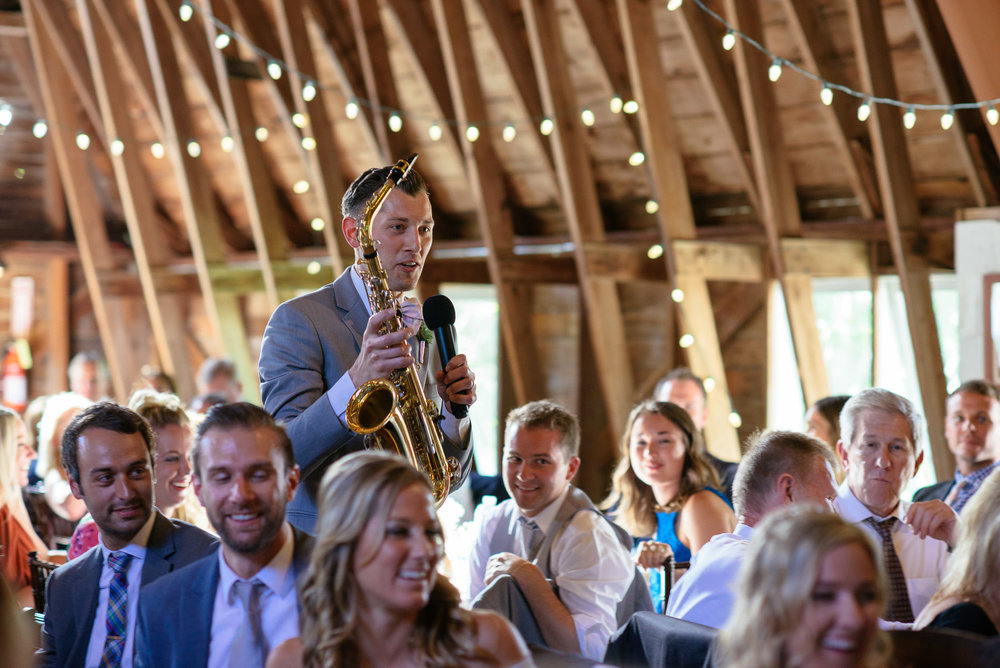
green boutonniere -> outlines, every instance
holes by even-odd
[[[434,336],[430,329],[426,325],[425,323],[421,322],[420,326],[415,336],[420,340],[429,343],[434,340]]]

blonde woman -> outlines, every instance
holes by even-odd
[[[602,505],[636,540],[636,561],[642,568],[658,567],[671,552],[677,561],[685,562],[715,535],[732,531],[736,524],[735,516],[724,494],[716,488],[719,484],[716,472],[700,453],[700,435],[688,413],[677,404],[647,400],[636,406],[631,412],[620,446],[619,461],[613,476],[612,491]],[[661,585],[658,572],[652,571],[650,581],[652,597],[658,608],[662,607]]]
[[[996,576],[996,567],[1000,560],[1000,470],[989,475],[962,511],[962,520],[959,524],[956,546],[948,560],[944,577],[938,589],[916,620],[913,628],[951,628],[987,636],[996,636],[1000,627],[1000,583]]]
[[[5,408],[0,408],[0,547],[0,563],[4,577],[21,605],[33,606],[28,555],[30,551],[37,551],[41,559],[49,559],[47,548],[32,526],[21,493],[21,488],[27,485],[29,464],[37,456],[28,441],[24,424],[17,414]]]
[[[878,548],[863,530],[834,514],[809,507],[794,505],[771,514],[757,527],[738,579],[736,606],[716,641],[722,664],[729,668],[882,668],[887,665],[888,641],[877,625],[886,595]]]
[[[44,481],[45,497],[49,507],[57,517],[77,523],[86,512],[86,506],[83,500],[75,498],[71,493],[68,479],[62,466],[60,452],[62,435],[66,427],[79,411],[94,403],[87,398],[74,392],[64,392],[52,396],[47,400],[39,424],[37,475]]]
[[[361,666],[422,666],[504,667],[532,665],[525,645],[508,621],[493,613],[461,609],[458,592],[436,569],[443,555],[442,536],[428,479],[400,457],[375,451],[352,454],[336,462],[325,475],[320,490],[316,542],[302,585],[300,622],[301,638],[285,642],[271,655],[268,666],[348,667]]]

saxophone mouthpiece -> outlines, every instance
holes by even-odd
[[[407,157],[397,161],[391,171],[388,178],[394,185],[398,185],[409,173],[418,156],[416,152]]]

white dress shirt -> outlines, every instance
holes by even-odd
[[[727,620],[734,606],[736,598],[735,586],[754,528],[739,522],[732,533],[717,534],[692,557],[690,568],[679,579],[671,590],[666,611],[667,615],[720,629]]]
[[[294,552],[294,537],[290,525],[286,522],[282,529],[285,535],[285,543],[272,560],[249,580],[259,580],[266,586],[260,596],[259,607],[263,634],[272,649],[285,640],[299,635],[298,624],[298,608],[295,585],[295,575],[292,563]],[[215,594],[207,668],[224,668],[228,666],[231,648],[237,633],[243,622],[245,613],[242,602],[232,591],[234,583],[240,579],[225,561],[222,548],[218,552],[220,578]]]
[[[100,578],[97,608],[88,646],[85,662],[86,668],[96,668],[100,666],[107,634],[107,611],[109,600],[111,580],[114,574],[108,563],[108,556],[113,552],[125,552],[131,556],[126,573],[127,583],[126,606],[126,639],[120,664],[122,668],[131,668],[133,661],[135,628],[138,612],[142,573],[146,552],[146,548],[156,515],[155,510],[130,543],[120,550],[110,550],[103,544],[103,538],[99,535],[98,543],[103,559],[103,564]]]
[[[622,545],[607,521],[596,512],[581,511],[576,513],[552,545],[550,556],[551,579],[558,588],[559,599],[572,616],[583,656],[597,660],[603,659],[610,635],[617,629],[616,609],[631,585],[635,571],[629,552]],[[502,503],[489,512],[480,514],[472,533],[476,537],[470,561],[470,599],[475,598],[484,588],[485,567],[490,555],[489,544],[495,532],[500,530],[516,537],[518,513],[514,513],[508,525],[501,525]],[[569,490],[568,486],[563,494],[532,518],[547,535]]]
[[[920,539],[910,526],[902,520],[911,503],[901,500],[893,514],[899,521],[894,524],[893,543],[904,572],[912,611],[916,618],[937,589],[943,575],[949,553],[947,543],[931,538]],[[876,516],[853,494],[846,479],[838,488],[833,507],[844,519],[856,524],[871,535],[877,545],[881,547],[881,541],[875,529],[864,521],[871,516],[880,521],[887,518]]]

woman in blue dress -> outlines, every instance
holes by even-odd
[[[635,537],[637,565],[652,569],[650,581],[654,601],[659,609],[662,605],[661,586],[656,568],[672,553],[676,562],[685,562],[715,535],[732,531],[736,523],[732,509],[725,497],[716,487],[719,483],[715,470],[700,454],[701,436],[687,412],[677,404],[647,400],[632,409],[620,446],[620,459],[613,476],[612,491],[605,503],[615,520]]]

